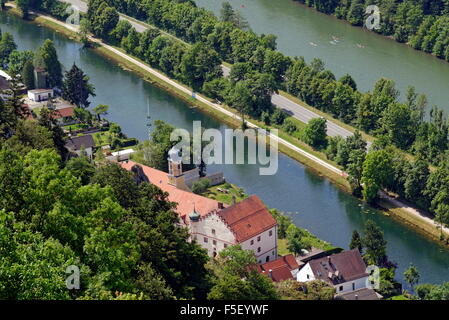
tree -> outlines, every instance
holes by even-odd
[[[267,276],[261,274],[252,267],[258,263],[252,251],[248,250],[242,250],[239,244],[227,248],[221,251],[216,258],[208,263],[208,267],[214,274],[213,286],[208,295],[208,299],[219,300],[232,300],[236,299],[251,300],[274,300],[279,298],[274,288],[272,280]]]
[[[358,249],[358,250],[362,255],[363,249],[363,242],[361,237],[357,230],[353,230],[351,241],[349,247],[351,250],[354,249]]]
[[[38,49],[35,55],[34,62],[34,67],[37,68],[44,69],[47,73],[47,86],[52,88],[55,87],[60,87],[62,84],[63,75],[62,74],[62,68],[58,58],[56,50],[52,41],[48,39],[44,42],[43,46]]]
[[[420,276],[420,275],[416,267],[412,264],[411,263],[409,267],[404,273],[404,277],[406,281],[410,286],[412,289],[413,291],[414,286],[419,282]]]
[[[27,62],[32,62],[34,56],[34,52],[29,50],[21,51],[14,50],[9,56],[8,67],[9,73],[15,76],[15,75],[19,75],[22,71],[24,67]]]
[[[87,47],[89,44],[89,32],[92,28],[90,22],[87,18],[83,18],[80,20],[80,24],[78,33],[80,37],[81,42],[82,42],[84,47]]]
[[[390,184],[392,180],[391,180],[394,174],[393,169],[393,158],[391,153],[386,150],[376,150],[369,152],[363,165],[362,177],[361,181],[363,184],[363,195],[366,201],[371,202],[376,200],[378,191],[383,187]]]
[[[63,98],[67,100],[71,103],[83,108],[88,108],[90,104],[88,100],[90,96],[95,96],[95,88],[89,82],[89,77],[79,68],[74,63],[72,67],[69,71],[65,73],[65,76],[62,89],[62,94]]]
[[[282,281],[275,284],[276,289],[282,300],[334,300],[335,288],[326,282],[319,280],[315,280],[302,283],[295,280],[290,279],[288,280]]]
[[[6,66],[9,62],[9,58],[13,51],[17,49],[17,46],[12,35],[8,32],[4,32],[1,36],[0,45],[0,64],[4,66]]]
[[[117,25],[119,21],[119,15],[116,9],[112,7],[108,6],[107,2],[101,2],[101,3],[95,13],[90,19],[90,23],[91,25],[92,31],[95,35],[107,40],[109,39],[111,33]]]
[[[21,74],[22,76],[22,81],[25,86],[26,86],[28,90],[32,90],[35,88],[34,79],[34,67],[32,61],[27,61],[24,66]]]
[[[95,173],[95,167],[89,160],[86,156],[83,156],[79,157],[71,158],[66,164],[66,168],[70,171],[74,177],[80,178],[82,184],[85,185],[89,184],[91,178],[92,178]]]
[[[16,0],[16,3],[18,7],[22,12],[22,15],[23,19],[27,19],[28,17],[30,6],[30,4],[31,0]]]
[[[300,229],[293,224],[290,224],[286,231],[286,238],[288,242],[287,249],[297,255],[301,255],[303,254],[302,250],[305,249],[309,249],[309,248],[302,240],[302,234]]]
[[[185,82],[192,87],[196,91],[200,90],[204,83],[222,76],[221,63],[221,59],[217,52],[207,45],[201,44],[196,44],[189,48],[183,57],[181,62],[180,71]]]
[[[362,242],[366,250],[366,255],[367,259],[370,264],[374,264],[380,266],[383,261],[384,263],[386,256],[386,245],[387,243],[384,239],[384,235],[382,231],[372,220],[368,220],[365,225],[363,241]]]
[[[327,142],[327,123],[326,119],[322,118],[314,118],[309,121],[303,132],[303,141],[315,148],[322,148],[326,146]]]
[[[101,104],[93,108],[93,110],[97,117],[98,121],[101,121],[101,115],[106,115],[108,111],[109,107],[108,105],[103,105]]]

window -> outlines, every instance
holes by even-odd
[[[213,240],[213,245],[216,245],[217,244],[216,240]]]
[[[260,252],[261,251],[261,247],[258,247],[257,252]]]
[[[343,291],[343,286],[340,286],[339,289],[339,291]]]
[[[307,275],[307,279],[310,279],[310,275],[308,273]]]
[[[273,233],[271,229],[269,232],[269,236],[271,237]]]
[[[254,244],[254,240],[251,240],[250,245],[253,245]]]
[[[352,285],[352,289],[354,292],[355,288],[355,283],[353,281]]]
[[[269,256],[266,257],[266,262],[269,262]]]
[[[208,242],[208,238],[204,237],[204,242],[207,243]]]
[[[212,229],[212,234],[215,235],[216,233],[215,229]]]
[[[258,242],[260,242],[261,238],[261,236],[258,236],[257,239]]]
[[[228,248],[226,247],[228,246],[225,242],[224,247],[224,248]]]

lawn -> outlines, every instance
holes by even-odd
[[[210,187],[203,195],[207,197],[229,205],[231,205],[233,201],[233,197],[234,195],[237,203],[243,200],[248,197],[244,190],[230,183],[226,182],[225,183],[215,186]],[[219,189],[223,190],[227,190],[227,192],[218,191]]]

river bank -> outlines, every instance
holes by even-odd
[[[211,102],[205,99],[201,100],[192,98],[188,89],[182,90],[177,83],[171,80],[172,84],[156,76],[154,72],[148,72],[147,66],[142,67],[128,59],[124,59],[124,54],[117,49],[103,45],[94,49],[101,54],[121,64],[123,68],[135,72],[152,83],[162,87],[166,90],[182,99],[191,105],[195,106],[202,111],[207,113],[217,119],[228,124],[233,127],[241,126],[238,117],[233,117],[231,112],[226,113],[224,108],[218,109],[211,107]],[[303,154],[293,151],[288,145],[280,144],[280,151],[300,162],[312,168],[321,175],[325,176],[336,182],[339,187],[347,191],[349,188],[345,179],[337,174],[333,171],[329,170],[312,160],[313,158],[305,156]],[[54,29],[67,29],[64,32],[58,31],[72,38],[77,37],[74,32],[66,28],[62,22],[49,20],[51,18],[40,16],[35,22]],[[400,214],[390,211],[390,215],[394,218],[398,219]],[[411,217],[408,219],[406,214],[404,218],[410,221],[410,224],[417,225],[417,220],[412,221]],[[429,236],[428,231],[420,230],[424,234]],[[131,60],[137,60],[132,57]]]

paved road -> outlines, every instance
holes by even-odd
[[[311,119],[320,117],[319,115],[313,112],[301,105],[292,101],[285,97],[275,93],[272,97],[272,103],[278,107],[286,111],[301,122],[308,123]],[[343,128],[335,123],[328,120],[327,123],[327,134],[330,136],[338,136],[347,137],[352,135],[352,132]],[[143,32],[148,29],[148,26],[145,26],[145,23],[141,22],[139,23],[128,17],[121,15],[119,19],[129,21],[135,29],[139,32]],[[69,3],[75,6],[82,12],[87,12],[87,3],[81,0],[61,0],[61,1]],[[230,72],[230,68],[222,64],[223,73],[225,77],[229,76]]]

